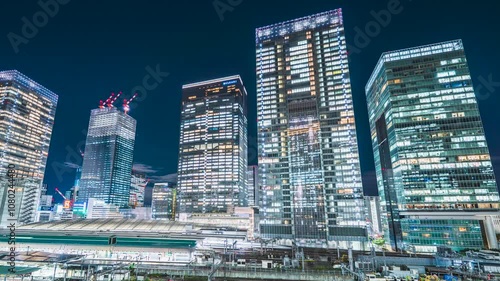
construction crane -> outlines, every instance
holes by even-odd
[[[113,105],[116,101],[122,94],[121,90],[113,99],[112,97],[108,103],[108,107],[113,107]]]
[[[99,108],[103,109],[104,108],[107,106],[108,107],[113,107],[113,105],[116,101],[122,94],[121,90],[116,96],[114,92],[111,93],[111,94],[105,101],[101,100],[99,106]]]
[[[59,190],[56,186],[55,190],[64,200],[68,200],[65,196],[64,194],[63,196],[63,193],[59,191]]]
[[[112,92],[110,96],[105,101],[101,100],[100,103],[99,108],[104,109],[102,108],[106,108],[105,107],[114,96],[115,94]]]
[[[135,100],[138,95],[136,92],[129,100],[125,99],[124,98],[123,105],[123,109],[126,115],[130,110],[130,106],[129,106],[132,101]]]
[[[72,200],[67,199],[67,198],[56,186],[55,190],[64,200],[64,207],[68,209],[71,209],[73,207],[74,201]]]
[[[146,187],[147,185],[150,181],[150,179],[147,179],[144,185],[138,185],[141,187]]]

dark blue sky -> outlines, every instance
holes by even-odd
[[[51,192],[56,186],[64,191],[72,185],[74,174],[71,170],[63,170],[62,164],[68,161],[81,164],[77,146],[86,139],[82,132],[88,125],[90,110],[97,107],[99,100],[106,98],[110,92],[123,90],[128,97],[134,87],[142,85],[143,78],[148,74],[146,67],[157,68],[170,75],[140,99],[130,113],[138,122],[134,161],[141,170],[148,171],[158,178],[176,172],[177,162],[181,86],[186,83],[235,74],[241,74],[249,95],[250,161],[255,164],[256,109],[255,78],[255,28],[336,8],[343,8],[344,19],[348,44],[359,47],[359,52],[351,52],[350,67],[362,167],[366,193],[375,194],[374,172],[364,91],[364,87],[381,53],[386,51],[459,38],[463,39],[476,89],[482,84],[479,103],[489,145],[497,170],[500,163],[500,134],[497,130],[500,83],[484,83],[489,80],[500,82],[499,33],[500,22],[497,1],[479,0],[473,2],[455,1],[400,0],[400,14],[394,14],[386,26],[374,31],[366,46],[355,45],[356,27],[362,30],[375,18],[371,12],[386,9],[390,1],[382,0],[337,1],[307,0],[218,0],[222,3],[240,3],[224,14],[222,22],[213,5],[213,0],[178,1],[132,1],[58,0],[65,3],[44,24],[42,16],[37,18],[41,27],[20,44],[16,53],[7,35],[12,32],[22,37],[23,16],[33,23],[33,15],[40,16],[41,6],[35,1],[5,1],[0,4],[0,69],[17,69],[58,94],[59,100],[45,178]]]

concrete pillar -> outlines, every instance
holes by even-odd
[[[497,241],[495,230],[492,216],[485,216],[484,224],[488,245],[490,249],[498,249],[498,239]]]

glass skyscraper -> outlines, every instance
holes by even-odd
[[[240,76],[231,76],[223,78],[186,85],[183,86],[178,171],[178,183],[180,213],[188,214],[193,213],[227,212],[239,206],[247,206],[246,187],[247,157],[247,93]]]
[[[85,201],[91,198],[102,200],[106,203],[122,207],[128,206],[133,161],[133,157],[136,129],[136,120],[122,111],[115,107],[105,107],[92,110],[89,125],[81,174],[80,185],[78,196],[79,201],[83,200]]]
[[[16,219],[21,224],[35,221],[40,197],[54,121],[58,96],[49,90],[17,71],[0,71],[0,226],[8,225],[7,220]],[[8,165],[14,165],[15,175],[14,181],[15,195],[15,205],[14,217],[10,216],[8,205],[8,195],[9,179],[7,175]]]
[[[177,205],[177,194],[176,185],[171,183],[155,183],[153,190],[152,197],[152,207],[151,205],[152,213],[152,218],[155,220],[167,220],[174,221],[176,214],[178,206]]]
[[[366,87],[367,100],[378,187],[381,200],[382,228],[393,249],[399,249],[411,246],[420,252],[435,252],[438,246],[447,246],[455,249],[496,247],[497,243],[491,218],[499,209],[499,197],[495,178],[462,41],[458,40],[384,53],[381,57]]]
[[[347,247],[362,248],[367,238],[365,212],[349,71],[342,12],[338,9],[256,29],[258,133],[259,173],[262,206],[261,210],[260,233],[263,238],[283,240],[287,243],[315,247]]]

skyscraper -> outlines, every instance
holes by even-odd
[[[36,217],[52,132],[58,97],[57,95],[16,70],[0,72],[0,226],[8,225],[7,219],[17,219],[19,223],[27,223],[35,221]],[[15,194],[15,205],[14,217],[10,217],[8,198],[9,177],[6,175],[10,164],[15,172],[14,184]]]
[[[419,252],[435,252],[438,246],[447,246],[455,249],[493,247],[497,246],[491,215],[498,211],[500,202],[489,152],[465,54],[461,39],[442,43],[383,53],[366,87],[367,100],[378,187],[381,200],[382,229],[395,250],[411,245]]]
[[[112,204],[118,206],[128,206],[130,189],[136,128],[136,120],[130,116],[115,107],[111,106],[92,110],[89,125],[81,174],[80,185],[78,197],[79,201],[91,198],[101,200],[108,204]]]
[[[140,207],[144,207],[144,201],[145,189],[149,182],[149,179],[146,179],[144,175],[138,173],[132,172],[131,178],[131,182],[129,196],[129,205],[133,207],[134,208]]]
[[[152,197],[152,207],[151,205],[152,213],[152,218],[155,220],[170,220],[174,222],[177,211],[178,206],[177,201],[177,194],[176,185],[172,183],[155,183],[153,190]]]
[[[265,238],[278,238],[301,245],[312,246],[333,246],[361,248],[367,239],[363,194],[350,80],[342,11],[338,9],[256,29],[258,138],[260,187],[262,191],[262,203],[260,227],[261,236]]]
[[[247,134],[247,93],[240,76],[231,76],[223,78],[196,83],[183,86],[178,173],[179,205],[181,213],[201,213],[226,212],[238,206],[246,206]]]

